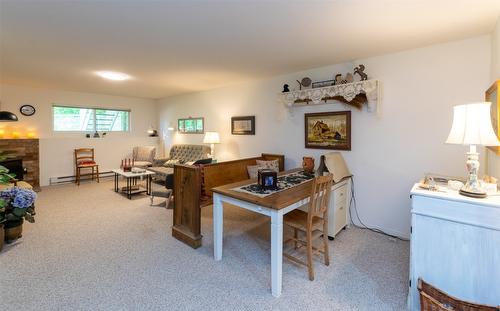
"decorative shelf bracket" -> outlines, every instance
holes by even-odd
[[[282,102],[288,107],[324,104],[329,100],[334,100],[342,102],[346,104],[354,106],[361,110],[363,104],[366,103],[368,112],[376,112],[379,98],[379,80],[365,80],[350,83],[318,88],[307,89],[296,91],[292,91],[280,94]]]

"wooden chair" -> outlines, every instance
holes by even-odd
[[[289,254],[284,253],[285,257],[297,263],[308,267],[309,278],[312,282],[314,279],[313,254],[323,253],[325,265],[329,266],[328,231],[328,209],[333,181],[333,175],[316,177],[312,185],[312,189],[308,208],[308,212],[301,211],[296,209],[284,215],[284,224],[290,226],[294,231],[294,236],[286,240],[285,243],[293,241],[295,250],[303,246],[307,247],[307,263]],[[313,246],[313,241],[321,237],[323,240],[323,250],[317,248]],[[299,239],[298,235],[298,231],[305,232],[306,241]]]
[[[94,173],[99,184],[99,172],[98,165],[94,159],[94,148],[82,148],[74,150],[75,163],[76,173],[76,181],[77,185],[80,185],[81,169],[88,169],[88,168],[92,169],[91,177],[94,181]]]

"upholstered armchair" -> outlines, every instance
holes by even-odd
[[[156,153],[156,147],[152,146],[138,146],[133,148],[133,154],[134,166],[139,167],[149,167],[153,165],[154,160]]]

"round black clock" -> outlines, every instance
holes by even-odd
[[[31,105],[24,105],[20,107],[20,113],[26,116],[30,116],[34,115],[36,111],[34,107]]]

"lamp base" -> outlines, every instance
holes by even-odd
[[[462,189],[460,189],[459,192],[459,194],[470,197],[477,198],[485,198],[487,197],[487,193],[485,192],[472,192]]]
[[[480,166],[479,159],[479,155],[476,150],[476,145],[470,145],[470,150],[467,154],[467,160],[466,165],[468,172],[468,177],[466,182],[464,186],[460,189],[459,193],[462,195],[475,198],[486,198],[487,194],[485,190],[481,188],[480,184],[478,180],[478,171]]]

